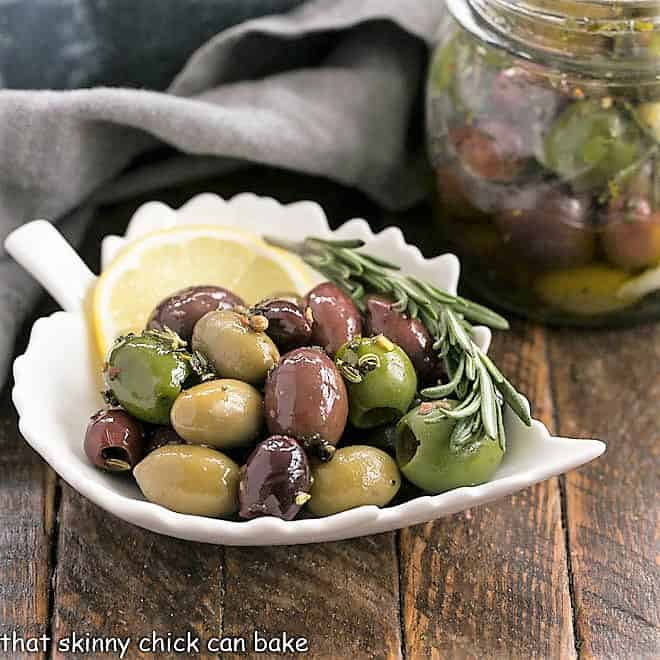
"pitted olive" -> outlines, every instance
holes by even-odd
[[[476,438],[461,449],[455,450],[450,447],[450,437],[456,421],[445,417],[432,423],[425,422],[431,405],[423,405],[410,411],[397,425],[396,440],[396,452],[397,462],[402,473],[408,480],[426,492],[437,493],[463,486],[475,485],[488,481],[493,475],[500,463],[504,452],[498,440],[485,437]]]
[[[280,354],[272,340],[263,332],[257,332],[251,327],[249,318],[243,314],[227,310],[223,310],[208,313],[198,321],[194,328],[192,342],[193,348],[206,356],[213,365],[218,375],[223,378],[232,378],[256,385],[263,382],[268,371],[278,362]]]
[[[312,469],[313,482],[307,507],[310,512],[319,516],[329,515],[364,505],[375,505],[381,507],[389,503],[399,490],[401,483],[401,478],[395,461],[388,454],[374,447],[361,445],[354,445],[338,449],[330,462],[315,464]]]
[[[302,347],[287,353],[269,374],[266,382],[264,398],[266,421],[269,432],[274,435],[286,435],[301,439],[314,436],[319,436],[333,445],[337,443],[344,431],[348,414],[348,394],[342,377],[333,362],[321,349],[312,347]]]
[[[347,341],[362,334],[361,317],[351,298],[347,295],[336,285],[327,281],[314,287],[307,295],[306,304],[310,311],[313,320],[312,333],[312,343],[322,347],[328,354],[332,355]]]
[[[147,325],[147,329],[163,330],[167,328],[178,334],[186,343],[191,341],[194,326],[198,320],[208,312],[223,309],[230,309],[234,307],[244,305],[243,300],[225,288],[214,286],[194,286],[179,291],[160,302],[151,314]]]
[[[157,449],[146,456],[134,469],[134,477],[147,500],[179,513],[216,517],[222,517],[234,514],[238,509],[239,467],[229,458],[216,450],[205,447],[190,445],[167,445]]]
[[[408,410],[413,400],[417,387],[417,378],[412,362],[403,350],[383,335],[378,335],[372,338],[359,338],[349,341],[336,352],[335,363],[346,380],[349,397],[349,421],[357,428],[369,428],[385,424],[402,417]]]
[[[311,477],[309,464],[305,453],[300,445],[295,439],[284,436],[271,436],[259,444],[248,458],[241,472],[241,479],[239,491],[240,509],[240,517],[247,519],[268,515],[288,520],[292,520],[309,497]]]
[[[221,449],[226,449],[248,445],[255,439],[263,423],[263,404],[261,395],[252,385],[233,379],[220,379],[206,382],[195,386],[182,392],[176,400],[171,411],[171,423],[176,432],[185,440],[194,444],[202,444]]]
[[[142,425],[122,409],[111,409],[101,410],[91,417],[87,427],[84,443],[84,449],[87,456],[94,465],[107,471],[118,472],[130,471],[140,460],[144,452],[144,431]]]

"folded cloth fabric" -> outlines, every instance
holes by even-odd
[[[220,33],[195,52],[165,93],[139,89],[105,88],[65,91],[0,91],[0,238],[22,223],[36,217],[61,219],[96,194],[139,154],[165,144],[194,157],[217,157],[218,168],[226,168],[229,159],[268,164],[331,178],[358,187],[388,208],[404,208],[424,195],[423,149],[410,141],[409,120],[426,63],[427,49],[443,13],[442,0],[313,0],[288,13],[250,20]],[[4,377],[16,330],[33,301],[35,288],[2,251],[0,255],[0,382]],[[80,211],[67,217],[72,237],[79,233],[89,213]],[[177,165],[181,177],[188,177],[186,161]],[[141,170],[147,186],[154,178]],[[177,179],[170,167],[169,182]],[[140,184],[133,181],[128,184],[137,190]]]

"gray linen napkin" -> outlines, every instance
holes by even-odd
[[[221,170],[233,159],[290,168],[301,172],[325,176],[359,188],[388,208],[404,208],[423,196],[423,155],[419,145],[409,145],[409,116],[426,62],[427,48],[444,11],[440,0],[315,0],[289,13],[252,20],[224,31],[202,46],[190,59],[166,93],[133,89],[105,88],[65,91],[0,91],[0,238],[22,223],[36,217],[61,218],[75,241],[90,214],[86,209],[70,214],[94,193],[103,196],[102,185],[117,176],[135,156],[165,143],[188,155],[204,158],[204,172],[209,172],[209,155]],[[0,383],[4,378],[16,330],[33,302],[35,288],[2,251],[0,255]],[[169,181],[190,176],[186,161],[168,172]],[[153,174],[139,172],[146,186],[153,185]],[[141,185],[133,179],[125,185],[137,191]]]

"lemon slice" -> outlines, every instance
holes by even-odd
[[[92,308],[93,323],[98,347],[102,355],[106,354],[116,337],[127,332],[138,332],[143,329],[152,310],[164,298],[181,289],[195,285],[216,285],[230,289],[250,305],[270,295],[285,292],[303,293],[320,280],[317,275],[300,259],[280,249],[269,246],[258,236],[233,228],[201,225],[196,227],[189,225],[150,233],[124,247],[98,279],[93,293]]]

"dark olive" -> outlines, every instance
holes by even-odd
[[[525,158],[528,154],[522,137],[517,129],[507,123],[496,120],[488,120],[478,124],[470,125],[466,124],[449,131],[449,140],[463,166],[474,175],[490,181],[509,182],[516,178],[523,166]]]
[[[627,196],[621,195],[610,202],[607,217],[607,221],[602,236],[602,242],[605,253],[608,259],[613,265],[630,270],[635,270],[654,265],[660,262],[660,211],[653,212],[648,197],[641,195],[633,195]]]
[[[186,441],[178,435],[174,429],[168,426],[158,426],[149,433],[145,453],[149,453],[163,446],[170,445],[181,445],[186,444]]]
[[[264,399],[266,421],[269,432],[274,435],[287,435],[302,440],[315,436],[319,436],[332,445],[336,445],[344,430],[348,414],[348,394],[342,377],[334,363],[321,349],[313,347],[301,347],[286,354],[269,374],[266,381]]]
[[[368,335],[382,334],[397,345],[408,355],[414,366],[420,381],[426,383],[440,376],[439,367],[436,355],[433,349],[433,340],[423,323],[418,319],[413,319],[394,308],[394,302],[384,296],[377,294],[371,294],[365,297],[366,312],[365,317],[365,329]]]
[[[274,435],[258,444],[247,460],[241,471],[241,479],[239,489],[240,517],[250,519],[262,516],[273,516],[286,520],[292,520],[297,514],[301,507],[309,498],[309,492],[311,485],[311,471],[306,455],[299,443],[295,439],[282,435]]]
[[[495,215],[495,223],[501,233],[502,241],[509,247],[512,254],[522,258],[539,268],[562,268],[586,264],[592,260],[595,250],[595,237],[593,228],[589,224],[589,203],[586,198],[565,193],[559,188],[536,186],[520,189],[517,194],[512,195],[507,208]]]
[[[265,332],[283,353],[296,348],[310,344],[312,333],[312,323],[311,312],[306,315],[301,306],[292,300],[284,298],[271,298],[260,302],[251,309],[254,314],[263,316],[269,321]]]
[[[236,306],[243,306],[244,302],[237,296],[225,288],[207,285],[190,287],[177,292],[160,302],[158,306],[154,309],[147,323],[147,329],[164,330],[166,327],[175,332],[185,341],[190,342],[195,323],[208,312],[220,309],[230,309]]]
[[[328,354],[332,355],[347,341],[357,336],[361,335],[362,329],[361,317],[351,298],[333,283],[325,282],[316,286],[307,294],[306,305],[310,309],[313,320],[312,335],[312,343],[322,347]]]
[[[140,422],[121,409],[101,410],[91,417],[85,434],[84,449],[89,460],[96,466],[102,469],[113,472],[123,472],[130,471],[141,459],[144,453],[144,431]]]

